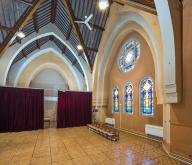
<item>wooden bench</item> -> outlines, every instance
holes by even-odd
[[[119,131],[117,129],[106,124],[99,123],[95,123],[93,124],[89,124],[87,125],[89,129],[90,130],[108,139],[112,141],[118,141],[119,139]]]

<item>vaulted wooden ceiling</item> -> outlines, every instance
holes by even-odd
[[[9,47],[17,43],[21,43],[21,39],[17,37],[11,42],[16,32],[20,31],[24,32],[26,36],[27,36],[35,32],[38,33],[39,29],[50,23],[55,24],[58,28],[64,35],[67,39],[79,53],[80,56],[85,59],[82,52],[77,49],[77,45],[82,45],[85,54],[88,60],[90,67],[92,68],[98,50],[102,35],[105,29],[105,25],[110,11],[110,7],[104,11],[100,11],[98,7],[98,0],[0,0],[0,58],[8,46]],[[13,63],[13,64],[24,58],[26,58],[29,54],[37,49],[40,49],[43,45],[49,41],[52,41],[71,62],[83,75],[80,65],[70,51],[66,47],[66,46],[53,36],[47,36],[49,37],[44,37],[33,42],[23,49],[17,56]],[[112,2],[116,2],[122,5],[130,5],[139,9],[144,10],[153,14],[156,14],[155,9],[155,5],[153,0],[110,0],[110,5]],[[88,16],[93,13],[93,17],[90,23],[93,29],[94,30],[90,31],[82,24],[78,24],[73,21],[84,20],[86,15]]]

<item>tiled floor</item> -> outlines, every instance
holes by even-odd
[[[119,142],[112,142],[101,137],[92,132],[88,131],[87,127],[77,127],[75,128],[58,129],[52,128],[43,130],[26,132],[14,133],[8,133],[0,134],[0,165],[59,165],[71,165],[75,164],[80,165],[94,164],[101,165],[133,165],[131,164],[140,165],[178,165],[182,164],[178,162],[169,158],[162,149],[160,144],[156,142],[151,141],[133,135],[127,134],[121,134]]]

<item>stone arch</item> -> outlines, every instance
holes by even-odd
[[[158,103],[162,103],[163,101],[163,91],[162,87],[163,79],[163,73],[161,53],[161,47],[160,47],[152,28],[151,28],[149,24],[141,15],[134,12],[121,12],[112,27],[111,31],[113,31],[113,33],[108,32],[110,34],[105,42],[106,43],[103,51],[98,53],[103,54],[97,57],[100,58],[95,61],[99,62],[94,65],[96,65],[94,69],[97,70],[98,75],[95,75],[94,84],[94,87],[96,91],[96,100],[101,100],[100,104],[104,104],[106,103],[102,103],[108,96],[107,97],[106,86],[107,86],[106,81],[108,73],[110,70],[111,65],[113,60],[112,54],[113,50],[113,45],[118,42],[114,42],[117,41],[120,35],[123,35],[128,34],[134,31],[138,32],[147,42],[151,50],[153,57],[155,69],[155,75],[156,79],[155,83],[157,93]],[[93,72],[96,74],[96,71]],[[98,105],[98,103],[95,104]]]
[[[54,69],[59,72],[69,85],[71,90],[82,90],[81,86],[80,85],[74,75],[71,71],[66,64],[61,61],[60,57],[55,55],[51,52],[48,52],[33,58],[30,62],[24,64],[20,69],[17,74],[17,76],[14,83],[15,83],[15,86],[28,87],[28,86],[30,83],[30,82],[37,73],[43,69],[47,68],[51,68]]]
[[[6,78],[12,63],[15,58],[20,51],[29,44],[34,41],[43,37],[52,35],[54,36],[67,46],[67,47],[72,53],[79,63],[82,69],[85,76],[86,86],[87,84],[87,90],[91,90],[91,74],[90,69],[86,62],[80,57],[78,57],[78,53],[77,52],[73,47],[66,39],[59,29],[54,25],[53,24],[49,24],[40,29],[38,33],[34,33],[30,35],[23,39],[21,44],[16,44],[6,50],[6,51],[3,55],[0,61],[0,68],[1,72],[0,79],[0,83],[1,85],[5,85],[6,81]],[[11,52],[15,52],[14,54]]]
[[[81,82],[84,82],[83,78],[77,70],[73,67],[72,66],[66,57],[60,54],[59,49],[54,45],[47,44],[47,45],[36,52],[34,52],[28,56],[30,57],[28,58],[21,64],[21,63],[10,71],[14,72],[10,74],[13,76],[11,77],[15,76],[14,77],[12,84],[14,86],[16,86],[16,84],[20,75],[27,65],[32,61],[40,56],[44,55],[49,52],[51,52],[63,61],[63,62],[69,69],[74,76],[77,83],[78,87],[79,90],[83,90],[83,83]]]

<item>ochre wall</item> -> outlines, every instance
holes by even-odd
[[[154,93],[154,116],[152,117],[145,117],[140,115],[139,112],[139,81],[145,77],[145,76],[149,76],[152,77],[153,81],[155,81],[155,72],[152,54],[151,55],[150,49],[146,42],[138,33],[134,32],[133,32],[127,36],[125,36],[125,40],[121,43],[122,46],[125,41],[126,41],[130,39],[135,39],[139,41],[141,45],[141,54],[139,59],[133,70],[128,73],[125,74],[120,71],[118,67],[118,53],[120,49],[120,48],[115,52],[113,52],[117,54],[111,69],[109,81],[109,96],[108,105],[107,116],[113,116],[116,120],[116,126],[118,127],[120,126],[119,121],[119,117],[120,119],[119,113],[115,114],[112,114],[112,95],[111,97],[113,87],[116,86],[119,88],[120,96],[121,112],[121,128],[143,134],[144,132],[145,124],[162,125],[162,121],[163,115],[162,105],[157,105],[156,102],[156,93]],[[134,92],[133,109],[133,115],[128,115],[123,112],[123,92],[124,84],[128,81],[129,81],[133,83]]]
[[[192,1],[190,0],[183,0],[183,56],[182,60],[183,64],[182,66],[183,74],[182,72],[183,80],[183,93],[182,102],[178,104],[173,104],[171,108],[171,152],[187,157],[187,158],[192,159],[192,157],[187,156],[192,153]]]

